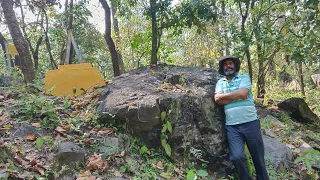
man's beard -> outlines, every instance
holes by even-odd
[[[235,68],[228,68],[230,69],[225,69],[224,72],[225,75],[228,76],[234,75],[236,73]]]

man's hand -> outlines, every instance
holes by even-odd
[[[220,93],[215,93],[214,98],[216,103],[220,105],[225,105],[230,103],[231,101],[232,103],[232,100],[224,99],[225,95]]]
[[[215,100],[217,104],[221,104],[223,105],[228,104],[233,101],[236,100],[241,100],[248,99],[249,95],[249,90],[246,88],[241,88],[237,90],[230,93],[223,94],[219,93],[215,93]]]

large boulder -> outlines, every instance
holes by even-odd
[[[158,147],[161,145],[160,136],[162,127],[161,112],[166,112],[166,118],[173,125],[173,132],[169,136],[168,142],[171,146],[173,158],[182,160],[190,155],[190,148],[201,150],[202,157],[214,164],[215,164],[213,169],[227,171],[225,163],[226,151],[228,147],[225,134],[224,121],[221,108],[216,106],[213,100],[215,85],[219,77],[218,73],[214,70],[208,71],[202,71],[198,68],[166,66],[161,66],[151,69],[145,67],[114,78],[112,83],[106,89],[101,99],[102,103],[98,107],[101,122],[116,121],[128,123],[128,128],[136,135],[140,135],[147,145]]]
[[[278,107],[289,112],[290,116],[301,122],[306,123],[312,123],[319,120],[318,116],[311,111],[306,102],[302,98],[298,98],[294,97],[286,100],[278,104]]]
[[[292,159],[293,157],[291,149],[286,146],[277,140],[271,137],[265,136],[263,134],[263,138],[265,153],[265,159],[271,163],[275,169],[279,172],[287,172],[290,168],[290,163],[292,163]]]
[[[311,76],[311,77],[313,81],[317,86],[319,89],[320,87],[320,74],[315,74]]]

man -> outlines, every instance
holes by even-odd
[[[257,179],[260,180],[268,180],[268,175],[266,169],[264,158],[264,149],[262,137],[260,129],[260,122],[258,118],[253,100],[251,86],[250,77],[247,75],[239,75],[238,73],[240,69],[240,59],[230,56],[224,56],[219,61],[219,73],[226,77],[221,79],[216,83],[215,97],[215,101],[217,104],[224,105],[224,109],[226,117],[226,127],[225,125],[228,140],[231,152],[230,158],[237,170],[241,180],[250,180],[252,179],[249,173],[244,152],[244,144],[246,143],[251,155],[255,167]]]

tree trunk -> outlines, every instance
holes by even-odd
[[[5,46],[6,40],[0,31],[0,44],[4,53],[4,56],[6,60],[6,51]]]
[[[302,61],[300,61],[300,63],[299,61],[297,65],[298,71],[298,76],[300,88],[300,90],[303,96],[305,96],[304,83],[303,76],[303,72]]]
[[[21,69],[24,76],[24,79],[26,83],[32,82],[33,81],[35,77],[35,73],[29,49],[28,44],[24,38],[18,23],[17,19],[13,10],[13,0],[1,0],[1,4],[3,11],[12,39],[21,59],[21,65],[22,65]]]
[[[35,70],[37,71],[38,70],[38,66],[39,56],[38,57],[39,51],[39,46],[41,45],[43,38],[43,36],[41,36],[38,40],[36,44],[36,48],[34,49],[29,38],[28,37],[25,27],[26,25],[25,26],[24,15],[23,8],[21,2],[20,3],[20,8],[22,19],[22,30],[25,37],[27,41],[31,52],[33,57]],[[43,22],[43,18],[41,18],[41,25]]]
[[[257,94],[257,98],[261,98],[264,99],[265,92],[265,83],[264,70],[265,72],[264,63],[264,59],[262,53],[262,45],[260,43],[260,35],[258,31],[259,30],[255,28],[254,31],[256,39],[256,43],[258,60],[258,77],[257,86],[258,90]]]
[[[49,54],[50,60],[52,67],[52,69],[56,69],[58,68],[57,65],[54,60],[53,56],[51,52],[51,47],[50,40],[48,36],[48,17],[46,12],[44,8],[42,10],[44,15],[46,19],[46,27],[45,29],[42,23],[41,25],[44,31],[45,35],[45,37],[46,47]],[[43,19],[43,16],[42,17]]]
[[[246,4],[246,8],[244,13],[242,12],[242,8],[240,3],[239,1],[239,6],[241,14],[242,19],[241,24],[241,33],[243,42],[245,45],[245,54],[247,59],[248,65],[248,69],[251,82],[252,83],[253,74],[252,69],[251,57],[249,49],[249,42],[248,44],[249,39],[245,31],[245,24],[248,16],[249,6],[249,1],[247,1]],[[251,7],[252,9],[254,5],[254,1],[252,1]]]
[[[68,37],[68,33],[71,29],[72,32],[73,24],[73,11],[72,13],[73,7],[73,0],[70,0],[69,11],[69,19],[67,31],[67,35]],[[72,45],[71,44],[70,49],[69,64],[73,64],[73,58],[74,50]]]
[[[158,39],[157,35],[158,35],[157,25],[156,18],[156,10],[155,8],[156,4],[156,0],[150,0],[150,11],[151,15],[152,33],[152,45],[151,62],[151,66],[153,66],[157,65],[157,55],[158,47],[157,49],[158,44],[157,39]]]
[[[106,28],[104,37],[108,46],[111,56],[113,68],[114,74],[115,77],[120,75],[120,70],[119,66],[118,55],[115,46],[114,42],[111,36],[111,15],[110,8],[106,0],[99,0],[103,7],[105,12],[105,28]]]
[[[120,46],[121,46],[120,33],[119,29],[118,20],[115,16],[117,11],[117,7],[115,3],[116,2],[110,1],[114,4],[112,4],[111,12],[112,10],[113,23],[113,27],[115,32],[116,38],[116,48],[118,56],[119,66],[120,72],[121,74],[125,73],[125,69],[122,57],[121,49]]]

